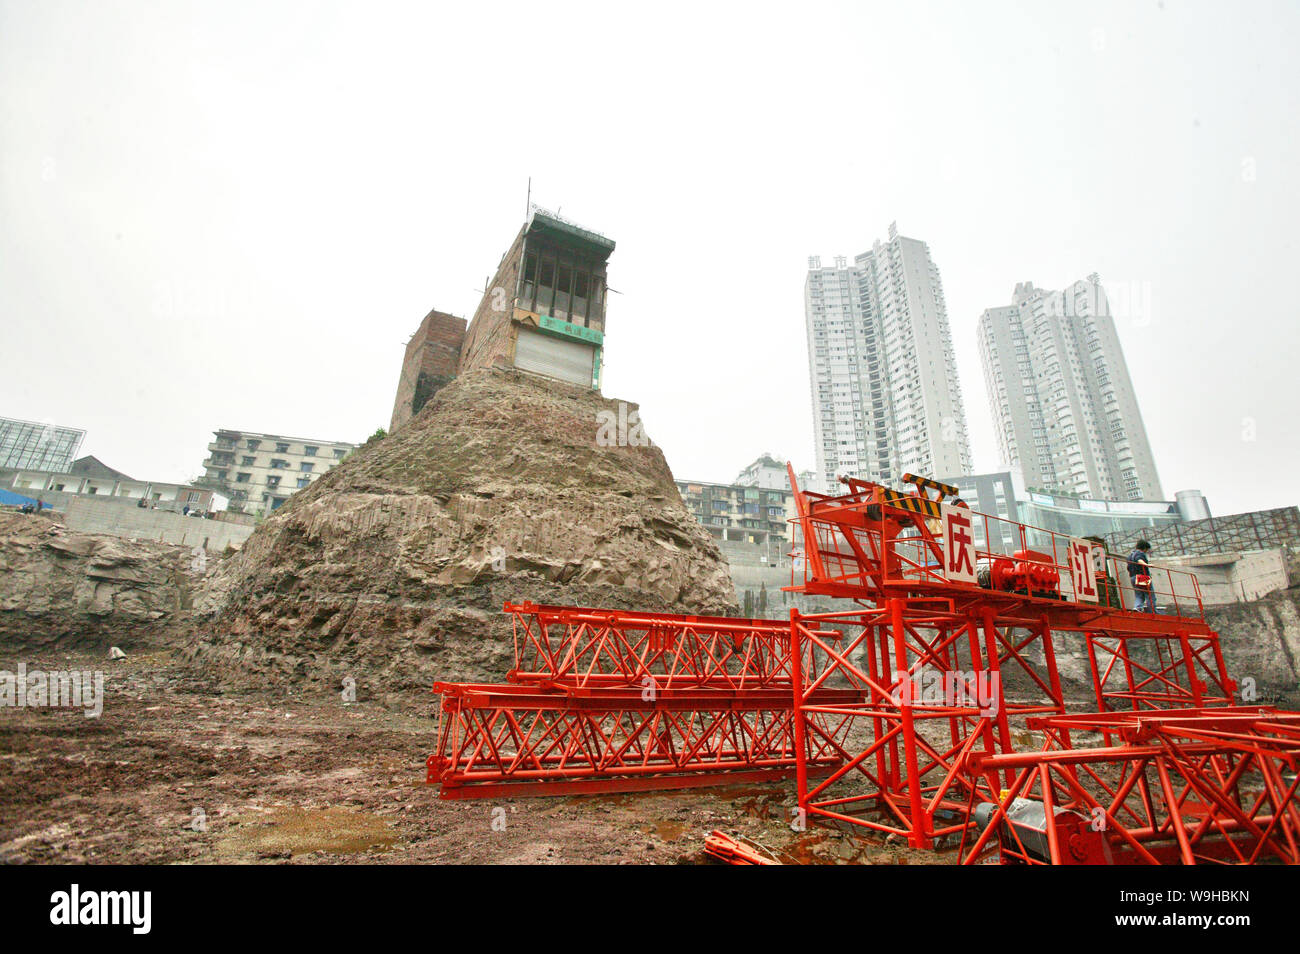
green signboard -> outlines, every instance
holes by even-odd
[[[603,342],[603,333],[597,329],[576,325],[570,322],[548,316],[539,316],[539,330],[561,336],[575,339],[600,346]]]

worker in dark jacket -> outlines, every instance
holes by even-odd
[[[1130,554],[1127,568],[1135,595],[1134,609],[1139,612],[1156,613],[1149,559],[1150,543],[1143,538],[1136,542],[1134,551]]]

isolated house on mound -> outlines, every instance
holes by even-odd
[[[435,310],[427,315],[407,345],[390,427],[393,431],[413,417],[442,386],[464,370],[494,366],[511,368],[599,391],[607,298],[606,268],[616,243],[602,235],[580,227],[542,209],[535,208],[499,265],[468,327],[464,319]]]

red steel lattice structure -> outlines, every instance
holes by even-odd
[[[1046,746],[1038,752],[973,756],[974,771],[1015,773],[1007,788],[994,803],[986,803],[983,830],[970,841],[963,840],[959,853],[964,864],[976,863],[991,848],[998,850],[1003,860],[1027,864],[1123,864],[1300,862],[1300,807],[1295,770],[1300,749],[1300,714],[1261,707],[1224,707],[1153,712],[1099,713],[1030,720],[1046,737]],[[1065,734],[1070,730],[1103,733],[1113,745],[1072,748]]]
[[[796,769],[788,622],[523,604],[504,607],[514,617],[516,664],[505,685],[437,683],[433,689],[442,696],[437,750],[427,761],[428,781],[440,783],[443,799],[677,788],[791,777]],[[828,771],[837,759],[831,745],[812,745],[804,752],[805,771]],[[816,693],[817,700],[831,702],[850,694],[829,688]]]
[[[1007,863],[1078,863],[1253,862],[1264,857],[1296,864],[1297,714],[1233,706],[1235,684],[1228,676],[1216,633],[1207,626],[1196,581],[1161,568],[1164,585],[1154,587],[1168,610],[1160,615],[1132,612],[1114,581],[1122,564],[1071,566],[1070,541],[1036,530],[1052,546],[1029,551],[1026,528],[980,514],[961,514],[955,526],[982,526],[984,540],[1019,541],[1016,565],[973,581],[952,573],[953,541],[941,539],[942,499],[957,489],[917,477],[912,495],[848,479],[849,494],[830,496],[799,491],[791,472],[804,544],[804,578],[791,589],[857,600],[863,610],[793,619],[791,654],[798,673],[796,731],[803,742],[819,739],[811,718],[840,717],[842,765],[819,782],[797,772],[800,808],[837,824],[904,836],[913,847],[934,846],[957,835],[963,861],[979,860],[993,847]],[[1067,633],[1080,633],[1089,663],[1097,713],[1068,713],[1054,645]],[[829,707],[802,696],[805,689],[846,682],[862,690],[860,702]],[[846,635],[840,645],[828,645],[811,630],[831,622]],[[921,675],[935,676],[945,690],[938,697],[914,692]],[[1071,732],[1100,733],[1103,745],[1076,749]],[[986,568],[1011,560],[985,546],[976,555]],[[991,706],[968,690],[971,684],[990,686]]]
[[[515,624],[515,666],[501,685],[438,683],[442,702],[437,751],[428,758],[428,777],[449,798],[641,790],[796,777],[800,807],[810,816],[865,831],[900,835],[916,848],[957,843],[962,862],[978,862],[995,852],[1007,863],[1297,862],[1296,772],[1300,714],[1237,705],[1217,636],[1206,624],[1195,575],[1153,568],[1162,615],[1133,612],[1118,583],[1124,561],[1111,556],[1096,568],[1069,538],[965,510],[954,519],[942,503],[956,488],[908,475],[910,494],[847,478],[848,493],[834,497],[801,491],[791,471],[805,575],[789,589],[852,601],[854,610],[756,620],[507,603]],[[1057,657],[1068,633],[1086,662],[1097,711],[1070,711]],[[973,551],[981,573],[953,557],[973,538],[944,537],[951,525],[1018,548],[1011,558],[986,546]],[[1100,745],[1074,746],[1083,733],[1102,738]]]

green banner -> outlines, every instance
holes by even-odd
[[[596,329],[578,325],[563,320],[548,316],[539,316],[539,330],[597,345],[603,344],[603,333]]]

